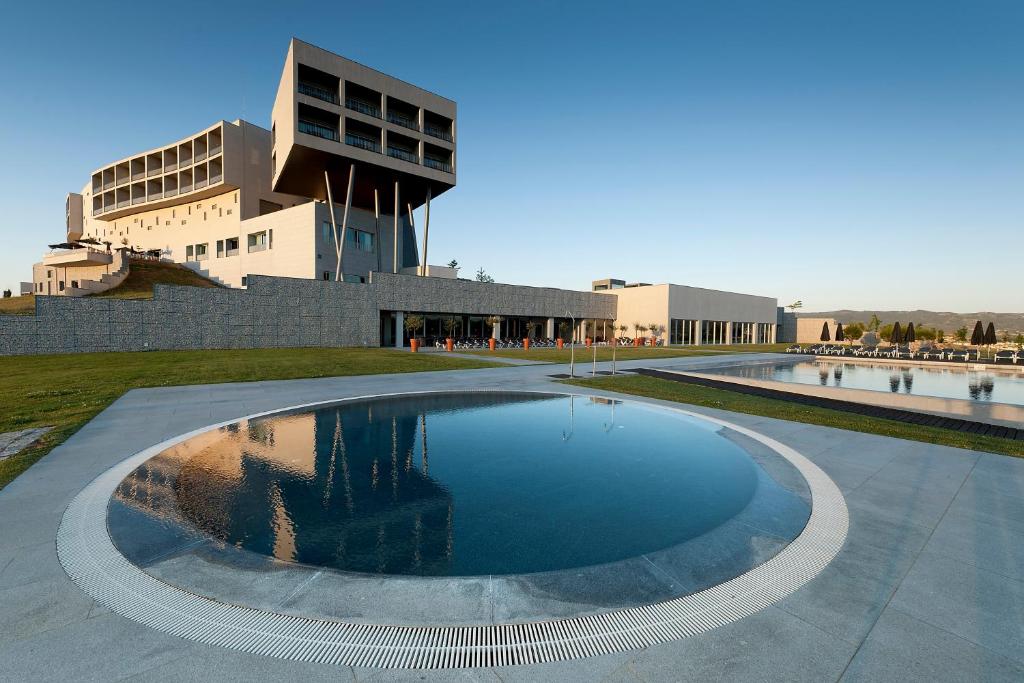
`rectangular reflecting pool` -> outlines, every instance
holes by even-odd
[[[787,363],[729,367],[706,371],[707,373],[790,383],[858,389],[985,402],[996,402],[1024,406],[1024,375],[990,370],[972,370],[968,368],[926,367],[912,365],[852,362],[839,360],[807,360],[795,364]]]

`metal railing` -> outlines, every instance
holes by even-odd
[[[382,118],[380,108],[372,104],[364,102],[360,100],[352,98],[346,98],[345,106],[349,109],[376,118]]]
[[[337,92],[314,84],[299,82],[296,90],[301,94],[316,98],[336,105],[339,104],[339,98]]]
[[[433,137],[451,142],[453,142],[453,138],[450,132],[439,127],[428,125],[424,125],[424,133]]]
[[[313,122],[299,119],[298,128],[299,132],[334,141],[339,141],[339,135],[337,130],[324,125]]]
[[[430,168],[443,171],[448,173],[452,173],[452,167],[450,163],[441,160],[425,157],[424,160],[424,165]]]
[[[419,131],[419,127],[418,123],[415,119],[390,111],[387,113],[387,120],[392,123],[412,130]]]
[[[382,152],[380,143],[369,138],[364,137],[347,133],[345,137],[345,143],[352,146],[362,149],[378,153]]]
[[[419,162],[419,156],[406,150],[389,146],[387,150],[387,155],[391,157],[418,164]]]

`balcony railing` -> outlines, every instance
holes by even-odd
[[[224,175],[220,174],[215,174],[210,177],[210,184],[215,184],[221,181]]]
[[[339,135],[337,130],[317,123],[300,119],[298,123],[298,128],[299,132],[334,141],[339,141]]]
[[[339,104],[339,98],[337,93],[326,88],[316,85],[307,83],[299,82],[297,87],[298,93],[316,98],[335,105]]]
[[[236,248],[232,249],[226,249],[225,254],[229,257],[233,256],[237,256],[239,252],[239,248]]]
[[[417,155],[406,150],[389,146],[387,152],[388,156],[403,160],[409,162],[419,164],[419,158]]]
[[[208,157],[206,152],[200,152],[195,154],[194,158],[195,162],[199,162],[204,160]]]
[[[218,154],[222,151],[222,146],[218,144],[218,145],[210,147],[209,153],[210,157],[212,157]]]
[[[419,131],[419,127],[418,123],[415,119],[390,111],[389,110],[387,117],[388,121],[395,124],[412,130]]]
[[[453,138],[450,132],[442,128],[425,124],[424,129],[424,133],[433,137],[451,142],[453,142]]]
[[[165,172],[168,172],[177,170],[178,164],[176,163],[170,163],[165,166]]]
[[[267,249],[266,243],[258,243],[256,244],[252,244],[248,245],[248,253],[252,253],[259,252],[263,251]]]
[[[382,152],[380,143],[369,138],[351,134],[346,134],[345,140],[346,144],[362,149],[378,153]]]
[[[452,167],[450,163],[441,160],[425,157],[424,160],[424,165],[428,167],[448,173],[452,173]]]
[[[376,118],[382,118],[380,108],[372,104],[364,102],[360,100],[352,98],[346,98],[346,108]]]
[[[103,190],[107,190],[112,189],[115,185],[113,181],[104,184],[102,187]]]

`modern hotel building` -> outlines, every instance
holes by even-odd
[[[150,257],[182,264],[230,288],[246,288],[254,276],[332,281],[366,288],[344,290],[351,301],[360,301],[361,329],[348,343],[393,345],[404,343],[403,315],[417,313],[425,320],[419,335],[442,336],[445,319],[456,317],[459,336],[561,336],[562,322],[575,322],[574,336],[607,339],[619,335],[617,326],[654,325],[663,341],[674,344],[771,342],[775,340],[776,300],[669,284],[630,286],[619,280],[598,281],[586,292],[457,281],[454,269],[428,265],[430,202],[456,185],[456,104],[450,100],[307,43],[291,39],[267,129],[243,120],[219,121],[202,130],[97,168],[80,192],[69,194],[66,201],[67,242],[57,245],[32,269],[34,294],[83,296],[119,285],[130,269],[129,254],[148,253]],[[423,225],[415,226],[414,211],[422,207]],[[497,325],[484,321],[495,316],[503,318]],[[380,326],[367,322],[376,314]]]

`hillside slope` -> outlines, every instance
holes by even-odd
[[[1024,332],[1024,313],[1009,313],[981,312],[967,313],[939,312],[923,310],[899,311],[867,310],[847,310],[819,312],[798,312],[797,317],[818,317],[833,318],[844,323],[869,321],[872,315],[877,315],[883,324],[899,321],[903,325],[909,322],[943,330],[949,335],[962,326],[972,330],[977,320],[981,320],[985,326],[992,321],[999,332],[1007,331],[1012,335]]]
[[[155,284],[164,284],[212,288],[218,288],[223,286],[185,267],[178,264],[145,260],[132,260],[128,277],[119,286],[92,296],[101,297],[131,299],[144,299],[153,297],[153,288]]]

